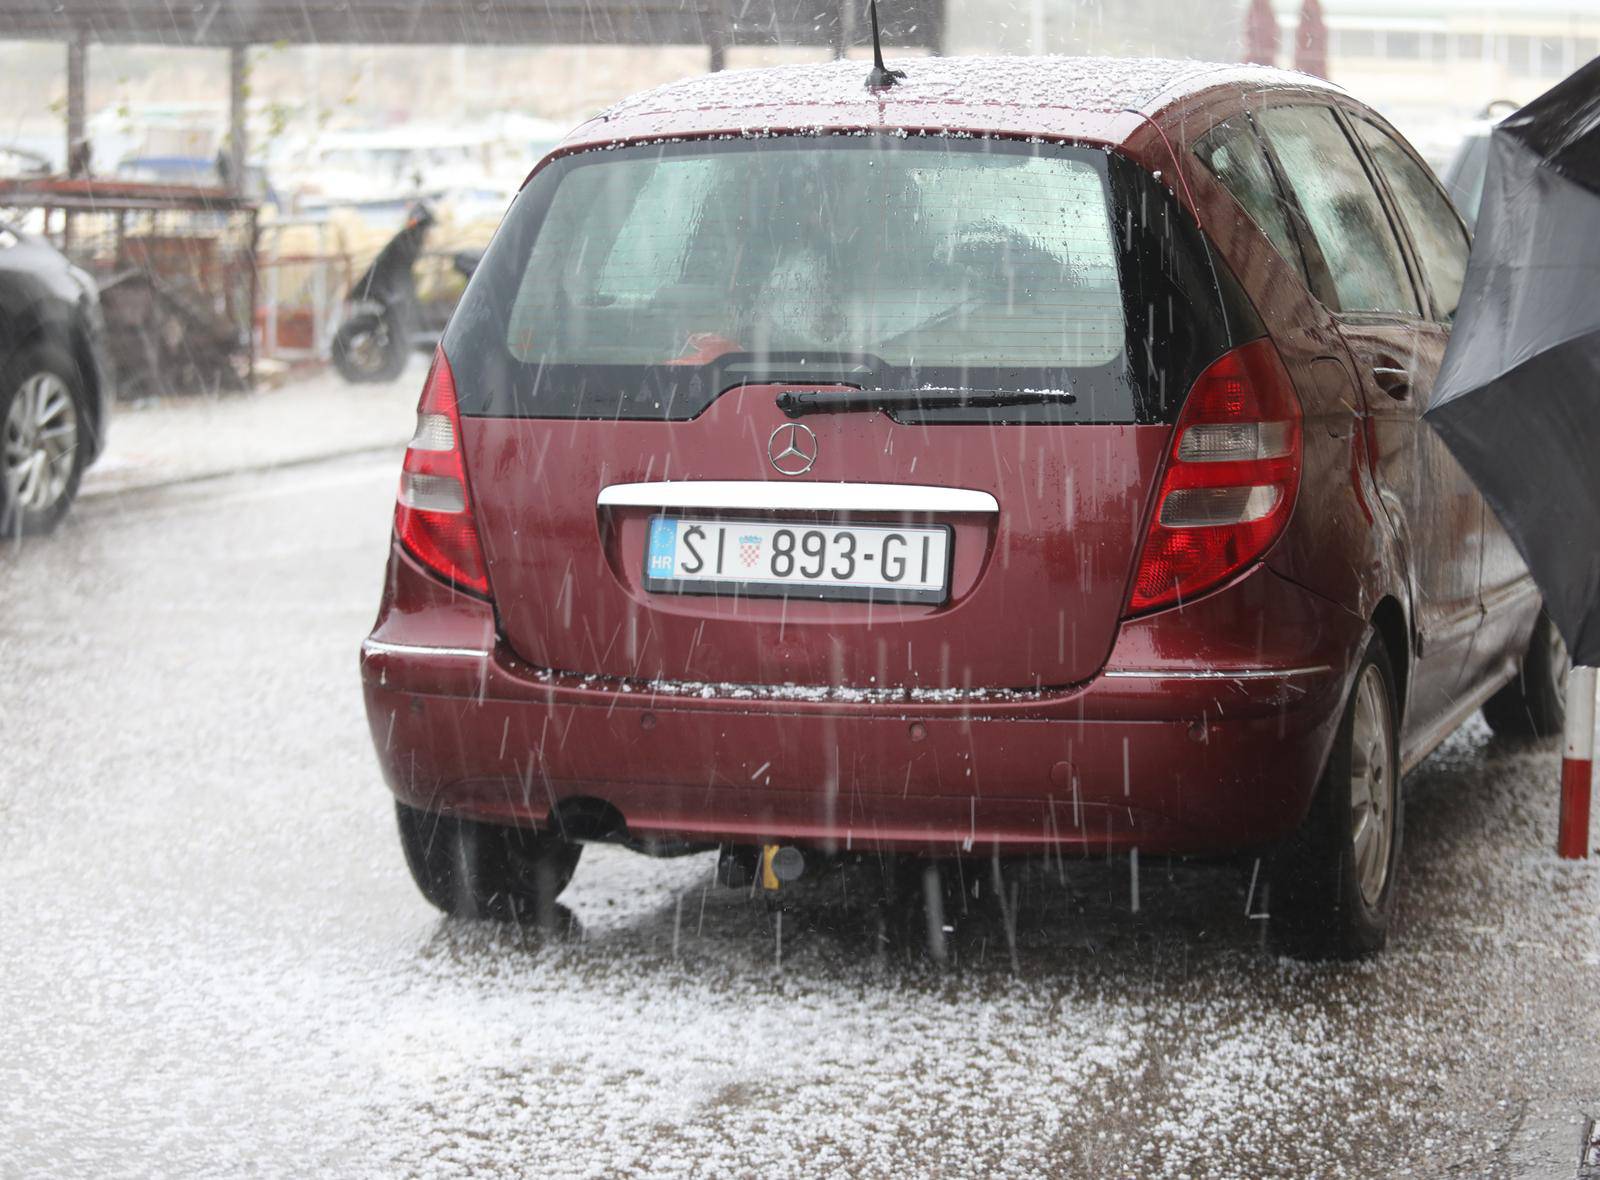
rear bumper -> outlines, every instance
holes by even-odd
[[[371,732],[387,782],[397,797],[413,806],[503,822],[544,826],[553,806],[575,798],[600,798],[621,812],[633,837],[742,843],[786,842],[832,850],[893,849],[937,855],[1027,851],[1053,847],[1217,854],[1267,843],[1291,831],[1303,817],[1331,741],[1351,666],[1367,631],[1361,619],[1259,568],[1224,591],[1175,611],[1126,624],[1105,670],[1087,684],[1059,691],[927,700],[840,699],[840,694],[640,684],[561,675],[529,667],[495,641],[491,607],[440,587],[396,551],[379,623],[362,650],[361,671]],[[1249,634],[1235,643],[1216,629],[1247,621]],[[1185,636],[1182,662],[1161,657]],[[1282,636],[1270,653],[1262,652],[1262,634]]]

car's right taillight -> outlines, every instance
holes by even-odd
[[[436,352],[418,405],[416,431],[405,453],[395,511],[395,533],[403,547],[431,572],[456,587],[487,597],[489,588],[462,451],[460,421],[452,371],[442,348]]]
[[[1197,378],[1180,414],[1130,594],[1128,613],[1143,613],[1175,604],[1217,586],[1262,556],[1280,536],[1292,512],[1299,481],[1302,456],[1302,413],[1289,376],[1272,342],[1262,338],[1222,355]]]

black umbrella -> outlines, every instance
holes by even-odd
[[[1426,417],[1471,476],[1518,546],[1576,665],[1600,666],[1600,59],[1596,59],[1495,127],[1475,240],[1451,339]]]

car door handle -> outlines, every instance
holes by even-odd
[[[1380,365],[1372,367],[1372,374],[1379,388],[1390,397],[1400,401],[1409,397],[1411,390],[1409,371],[1404,368]]]

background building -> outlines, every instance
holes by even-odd
[[[1384,111],[1430,155],[1447,154],[1463,122],[1479,114],[1490,101],[1503,99],[1522,104],[1600,53],[1600,0],[1397,0],[1321,0],[1328,32],[1331,78]],[[1300,0],[1274,0],[1287,57],[1299,16]]]

